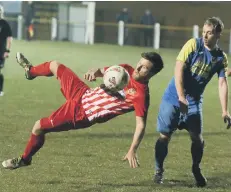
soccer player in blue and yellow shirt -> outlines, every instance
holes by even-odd
[[[163,183],[163,173],[164,171],[163,164],[168,152],[168,144],[172,135],[177,128],[185,128],[189,132],[192,142],[191,147],[192,161],[192,171],[198,187],[204,187],[207,182],[206,178],[201,174],[200,164],[203,155],[204,141],[202,135],[202,129],[203,125],[202,118],[202,113],[203,93],[206,86],[215,73],[219,78],[219,93],[222,110],[222,118],[228,122],[228,127],[230,127],[230,115],[228,109],[228,84],[226,79],[228,67],[228,62],[226,54],[219,48],[217,44],[224,26],[221,20],[216,17],[206,19],[203,28],[202,38],[194,38],[187,41],[178,55],[175,68],[175,76],[170,82],[164,94],[160,105],[157,123],[157,130],[160,134],[155,146],[155,166],[156,172],[153,180],[157,183]]]

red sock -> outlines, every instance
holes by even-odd
[[[43,76],[53,76],[53,74],[50,70],[50,62],[47,62],[40,64],[36,66],[32,66],[30,69],[30,74],[32,77]]]
[[[25,150],[22,157],[23,157],[24,160],[29,160],[27,161],[31,160],[32,156],[43,146],[45,139],[45,135],[43,134],[39,135],[35,135],[32,133],[29,141],[28,142]]]

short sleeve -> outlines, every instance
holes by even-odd
[[[222,67],[218,72],[217,71],[218,77],[223,77],[227,78],[228,74],[227,76],[228,66],[228,59],[226,53],[223,52],[223,56]]]
[[[11,37],[12,35],[12,31],[10,25],[9,26],[8,22],[5,21],[5,30],[6,34],[5,32],[6,37]]]
[[[150,99],[149,100],[149,95],[146,95],[146,97],[144,96],[136,98],[136,99],[133,103],[134,105],[135,115],[141,117],[146,117],[148,112],[149,105]]]
[[[131,65],[127,64],[120,64],[118,65],[122,67],[126,69],[125,70],[130,74],[128,75],[132,75],[132,74],[134,70],[134,69]],[[110,67],[106,66],[108,67],[104,67],[104,71],[105,71]]]
[[[180,52],[179,55],[178,55],[176,60],[179,61],[186,62],[190,54],[196,50],[196,39],[193,38],[193,39],[188,40],[183,47]]]

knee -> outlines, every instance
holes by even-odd
[[[201,134],[198,134],[190,133],[190,137],[192,142],[195,143],[199,144],[203,144],[204,140],[203,142],[203,138]]]
[[[33,127],[32,132],[34,135],[39,135],[43,133],[43,129],[42,131],[40,121],[41,120],[36,121]]]
[[[160,136],[156,142],[155,146],[155,150],[157,151],[161,149],[165,149],[168,150],[165,148],[168,148],[168,145],[170,140],[170,136],[165,134],[162,134],[161,132]]]
[[[171,135],[170,134],[166,134],[160,133],[160,135],[159,140],[160,140],[167,143],[170,141],[171,137]]]
[[[55,61],[51,61],[50,64],[50,71],[56,76],[57,76],[57,72],[60,65],[60,63],[54,60]]]
[[[58,61],[54,60],[50,62],[50,69],[55,69],[59,67],[60,63]]]

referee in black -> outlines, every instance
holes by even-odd
[[[5,59],[9,57],[10,50],[12,41],[12,32],[11,28],[9,24],[4,18],[4,10],[3,6],[0,5],[0,96],[3,96],[4,94],[3,90],[4,78],[2,71],[3,67],[4,67]]]

